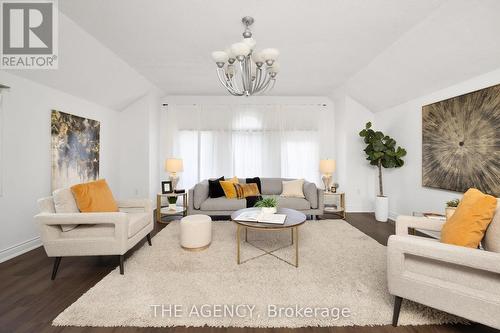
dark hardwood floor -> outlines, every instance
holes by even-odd
[[[48,258],[42,248],[39,248],[0,264],[0,333],[23,332],[62,332],[66,333],[155,332],[166,332],[237,333],[275,333],[302,332],[319,333],[323,332],[346,333],[455,333],[500,333],[499,331],[480,325],[408,326],[395,328],[391,326],[363,327],[346,327],[287,329],[215,328],[187,328],[183,327],[167,328],[132,328],[54,327],[50,325],[54,318],[118,265],[118,257],[77,257],[63,258],[55,281],[50,280],[52,265],[52,260]],[[375,221],[372,214],[364,213],[353,213],[347,215],[347,221],[352,225],[381,243],[385,245],[389,236],[394,233],[394,225],[390,223],[380,223]],[[156,224],[154,234],[166,226]],[[143,239],[139,246],[145,244]],[[153,237],[153,247],[155,241]]]

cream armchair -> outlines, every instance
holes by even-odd
[[[38,200],[40,212],[35,218],[40,230],[42,243],[48,256],[55,257],[52,277],[54,281],[62,257],[69,256],[118,255],[120,259],[120,274],[124,274],[124,254],[146,236],[149,246],[152,246],[150,234],[154,227],[153,220],[152,206],[149,200],[136,200],[118,201],[119,212],[103,213],[55,213],[53,197],[47,197]],[[63,232],[60,225],[77,225],[77,227],[69,231]]]
[[[496,328],[500,328],[500,253],[445,244],[433,239],[409,235],[408,228],[413,228],[434,231],[440,231],[444,222],[421,217],[399,216],[396,223],[396,234],[390,237],[388,243],[388,282],[389,292],[396,297],[394,309],[393,326],[397,325],[402,300],[407,299],[480,323]],[[490,226],[487,232],[498,232],[497,228]],[[494,238],[498,239],[496,233]]]

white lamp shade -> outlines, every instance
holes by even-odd
[[[181,159],[174,158],[170,158],[165,161],[165,170],[168,172],[182,172],[183,170],[183,160]]]
[[[272,48],[269,48],[262,50],[261,53],[264,59],[267,60],[273,60],[273,61],[277,59],[279,55],[279,53],[278,49]]]
[[[273,73],[278,73],[280,69],[280,66],[278,62],[274,62],[270,69],[270,72]]]
[[[229,59],[235,59],[235,56],[232,51],[230,47],[228,48],[226,48],[224,52],[227,54]]]
[[[252,51],[255,47],[256,45],[256,43],[255,39],[254,39],[250,37],[251,38],[244,38],[242,42],[249,46],[249,47]]]
[[[227,62],[227,61],[229,58],[228,54],[224,51],[215,51],[213,52],[212,53],[212,57],[215,62],[219,62],[223,63]]]
[[[253,52],[252,55],[252,60],[256,63],[263,63],[265,60],[263,56],[262,57],[262,52]]]
[[[250,52],[251,49],[250,48],[246,43],[240,42],[231,45],[231,49],[232,53],[236,56],[247,56]]]
[[[335,160],[329,159],[325,159],[320,161],[320,165],[319,168],[321,173],[324,174],[330,174],[334,172],[335,170],[336,165]]]

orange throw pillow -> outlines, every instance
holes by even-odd
[[[226,197],[226,198],[231,199],[237,198],[236,188],[235,190],[234,184],[238,184],[239,182],[237,177],[234,177],[228,180],[220,181],[220,185],[221,185]]]
[[[119,209],[107,182],[103,179],[92,182],[72,186],[71,190],[75,198],[78,207],[80,211],[85,213],[94,212],[117,212]]]
[[[470,188],[464,195],[454,214],[450,217],[444,225],[441,232],[441,242],[449,244],[474,248],[478,248],[488,226],[492,221],[496,207],[497,199],[491,195],[487,195],[476,189]]]
[[[234,184],[238,200],[239,199],[243,199],[252,196],[260,196],[260,193],[258,187],[256,183],[251,183],[247,184]]]

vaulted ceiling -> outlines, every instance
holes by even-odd
[[[250,0],[218,0],[214,1],[198,0],[151,0],[138,2],[133,0],[61,0],[59,9],[112,50],[168,94],[195,95],[224,94],[215,76],[215,65],[211,58],[211,51],[222,49],[242,39],[243,26],[240,19],[248,14],[256,19],[252,29],[259,48],[275,47],[281,50],[280,60],[282,71],[273,95],[328,95],[337,86],[341,84],[439,6],[441,0],[417,0],[413,1],[389,0],[328,0],[310,1],[272,0],[268,1]]]
[[[500,21],[497,17],[500,12],[500,1],[496,0],[283,0],[218,0],[214,1],[198,0],[64,0],[58,2],[61,12],[121,59],[136,72],[140,87],[120,76],[114,84],[117,92],[122,88],[131,96],[130,89],[143,90],[147,84],[141,80],[149,81],[168,95],[221,95],[225,92],[219,85],[215,75],[215,66],[210,57],[211,51],[222,49],[242,38],[241,16],[251,15],[256,19],[252,29],[259,48],[274,47],[280,49],[281,71],[273,95],[329,96],[337,88],[343,86],[355,98],[373,110],[377,111],[465,79],[500,67]],[[96,76],[92,86],[87,83],[87,89],[103,92],[110,88],[110,79],[100,80],[99,74],[89,69],[90,73]],[[69,75],[76,70],[68,66],[60,72],[50,74],[59,82],[78,79]],[[63,39],[61,48],[70,49],[80,41]],[[106,64],[100,61],[101,74],[106,75]],[[82,75],[84,83],[88,82],[87,75]],[[68,55],[61,52],[60,61]]]

